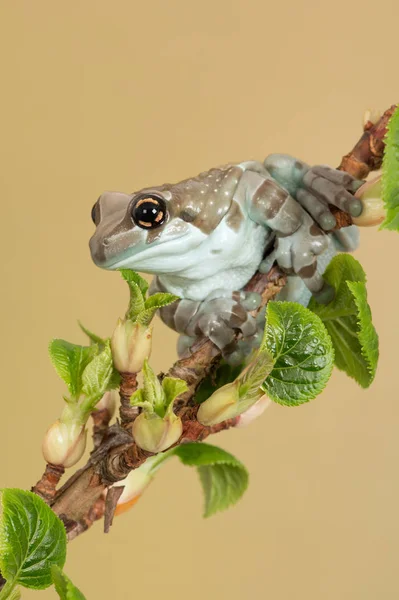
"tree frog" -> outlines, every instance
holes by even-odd
[[[249,314],[259,305],[260,295],[244,292],[243,288],[257,270],[266,271],[275,261],[290,277],[279,298],[307,304],[312,293],[320,303],[332,300],[332,291],[322,278],[322,273],[337,250],[352,251],[357,246],[357,228],[353,226],[333,232],[336,221],[328,205],[333,205],[356,217],[362,212],[362,203],[352,195],[362,183],[348,174],[323,165],[311,167],[296,158],[281,154],[271,154],[262,162],[250,161],[214,168],[178,183],[146,188],[134,193],[104,192],[93,206],[92,218],[97,228],[90,241],[91,256],[97,265],[106,269],[127,268],[156,275],[149,292],[168,291],[180,297],[179,301],[160,310],[161,319],[181,335],[178,347],[181,355],[198,336],[208,336],[232,363],[238,363],[249,349],[258,346],[263,325]],[[238,346],[234,338],[238,329],[242,335]]]

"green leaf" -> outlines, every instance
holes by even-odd
[[[166,407],[172,408],[175,399],[182,394],[186,392],[188,388],[187,384],[184,380],[176,378],[169,377],[165,377],[162,381],[162,386],[165,398],[165,403]]]
[[[193,442],[180,445],[164,453],[165,458],[177,455],[184,465],[197,467],[198,472],[205,496],[205,505],[204,516],[208,517],[219,511],[224,510],[237,502],[245,491],[248,485],[248,472],[242,463],[229,453],[215,446],[199,442]]]
[[[245,400],[245,402],[251,403],[251,401],[259,396],[259,391],[266,379],[273,369],[274,363],[273,358],[267,350],[261,350],[254,359],[238,378],[239,384],[239,397]]]
[[[164,395],[161,384],[157,376],[149,364],[148,360],[146,359],[143,366],[143,393],[145,401],[155,406],[163,406]]]
[[[66,535],[64,525],[51,509],[36,495],[31,492],[15,489],[4,489],[1,493],[2,514],[0,524],[0,570],[7,581],[7,585],[13,586],[18,584],[32,589],[44,589],[51,585],[52,581],[51,570],[52,565],[57,565],[62,568],[65,562],[66,554]]]
[[[358,261],[348,254],[340,254],[333,258],[324,275],[325,280],[335,288],[335,299],[327,305],[320,305],[312,298],[309,306],[323,321],[331,337],[335,351],[335,365],[353,378],[363,387],[369,387],[374,378],[378,361],[378,336],[372,323],[371,311],[367,302],[366,277],[363,269]]]
[[[79,326],[83,332],[87,335],[90,341],[91,345],[93,344],[97,344],[100,348],[104,346],[106,342],[106,340],[100,337],[88,329],[79,321],[78,322]]]
[[[129,287],[130,295],[129,307],[126,313],[126,319],[128,319],[135,322],[139,314],[143,312],[145,304],[145,296],[148,289],[148,285],[146,281],[135,272],[127,269],[123,269],[120,271],[123,278],[127,283]]]
[[[179,300],[179,297],[173,294],[160,292],[153,295],[146,299],[145,304],[144,310],[139,314],[137,319],[139,323],[143,325],[148,326],[152,320],[157,310],[163,307],[171,304]]]
[[[82,375],[87,366],[98,352],[98,345],[93,345],[88,347],[73,344],[61,339],[53,339],[49,346],[49,352],[51,360],[58,374],[66,384],[73,399],[78,399],[82,391]]]
[[[379,228],[399,231],[399,105],[389,121],[385,141],[385,148],[382,169],[382,196],[387,213],[384,221]]]
[[[120,272],[123,278],[129,285],[133,283],[138,286],[141,292],[143,298],[145,298],[149,286],[146,280],[137,273],[131,270],[127,269],[121,269]]]
[[[104,349],[88,364],[83,373],[82,378],[82,391],[90,402],[85,401],[87,405],[87,409],[93,409],[96,403],[104,394],[108,390],[117,388],[119,384],[119,375],[115,373],[109,339],[107,340]]]
[[[54,565],[51,570],[52,574],[53,582],[56,590],[61,600],[85,600],[85,597],[76,586],[74,586],[70,579],[66,575],[59,567]]]
[[[331,340],[320,318],[305,307],[292,302],[269,302],[267,307],[265,333],[261,349],[266,349],[273,357],[275,361],[274,368],[262,387],[273,401],[288,406],[299,405],[316,397],[324,388],[330,377],[332,369],[334,356]]]

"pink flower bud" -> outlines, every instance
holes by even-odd
[[[265,393],[258,401],[243,413],[239,417],[237,422],[236,427],[243,427],[248,425],[261,416],[266,409],[273,403]]]
[[[66,424],[58,420],[48,429],[45,435],[42,446],[43,455],[46,462],[56,465],[62,465],[66,468],[73,466],[79,461],[85,451],[87,432],[84,426],[73,423]]]
[[[124,489],[118,501],[117,506],[115,511],[115,515],[119,515],[128,510],[135,504],[149,484],[150,484],[156,471],[155,463],[158,461],[158,457],[154,456],[155,457],[149,457],[139,468],[132,470],[125,479],[115,484],[118,486],[123,485]]]

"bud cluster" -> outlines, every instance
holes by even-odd
[[[162,452],[177,442],[182,433],[182,421],[173,411],[174,400],[187,390],[187,385],[183,380],[165,377],[161,383],[147,361],[144,361],[143,371],[144,381],[143,388],[136,391],[131,398],[131,405],[141,407],[143,412],[135,419],[132,428],[132,434],[137,445],[144,450],[154,453]]]

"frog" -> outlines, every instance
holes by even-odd
[[[144,188],[132,193],[107,191],[101,194],[92,209],[92,219],[96,228],[89,242],[92,259],[96,265],[107,270],[130,269],[155,276],[150,287],[150,293],[168,292],[178,296],[179,300],[159,310],[163,322],[180,334],[178,345],[179,357],[187,354],[196,340],[202,336],[210,339],[230,364],[240,364],[247,353],[259,346],[264,325],[265,311],[253,316],[261,302],[261,295],[245,291],[245,286],[257,271],[266,272],[275,264],[287,275],[287,283],[276,299],[298,302],[306,306],[312,296],[320,303],[329,303],[335,292],[323,278],[324,271],[334,255],[340,251],[351,252],[358,246],[358,229],[353,225],[337,230],[334,206],[355,218],[361,214],[363,203],[353,195],[363,182],[344,172],[325,165],[310,166],[305,162],[287,154],[270,154],[263,162],[255,160],[228,164],[214,168],[176,183]]]

